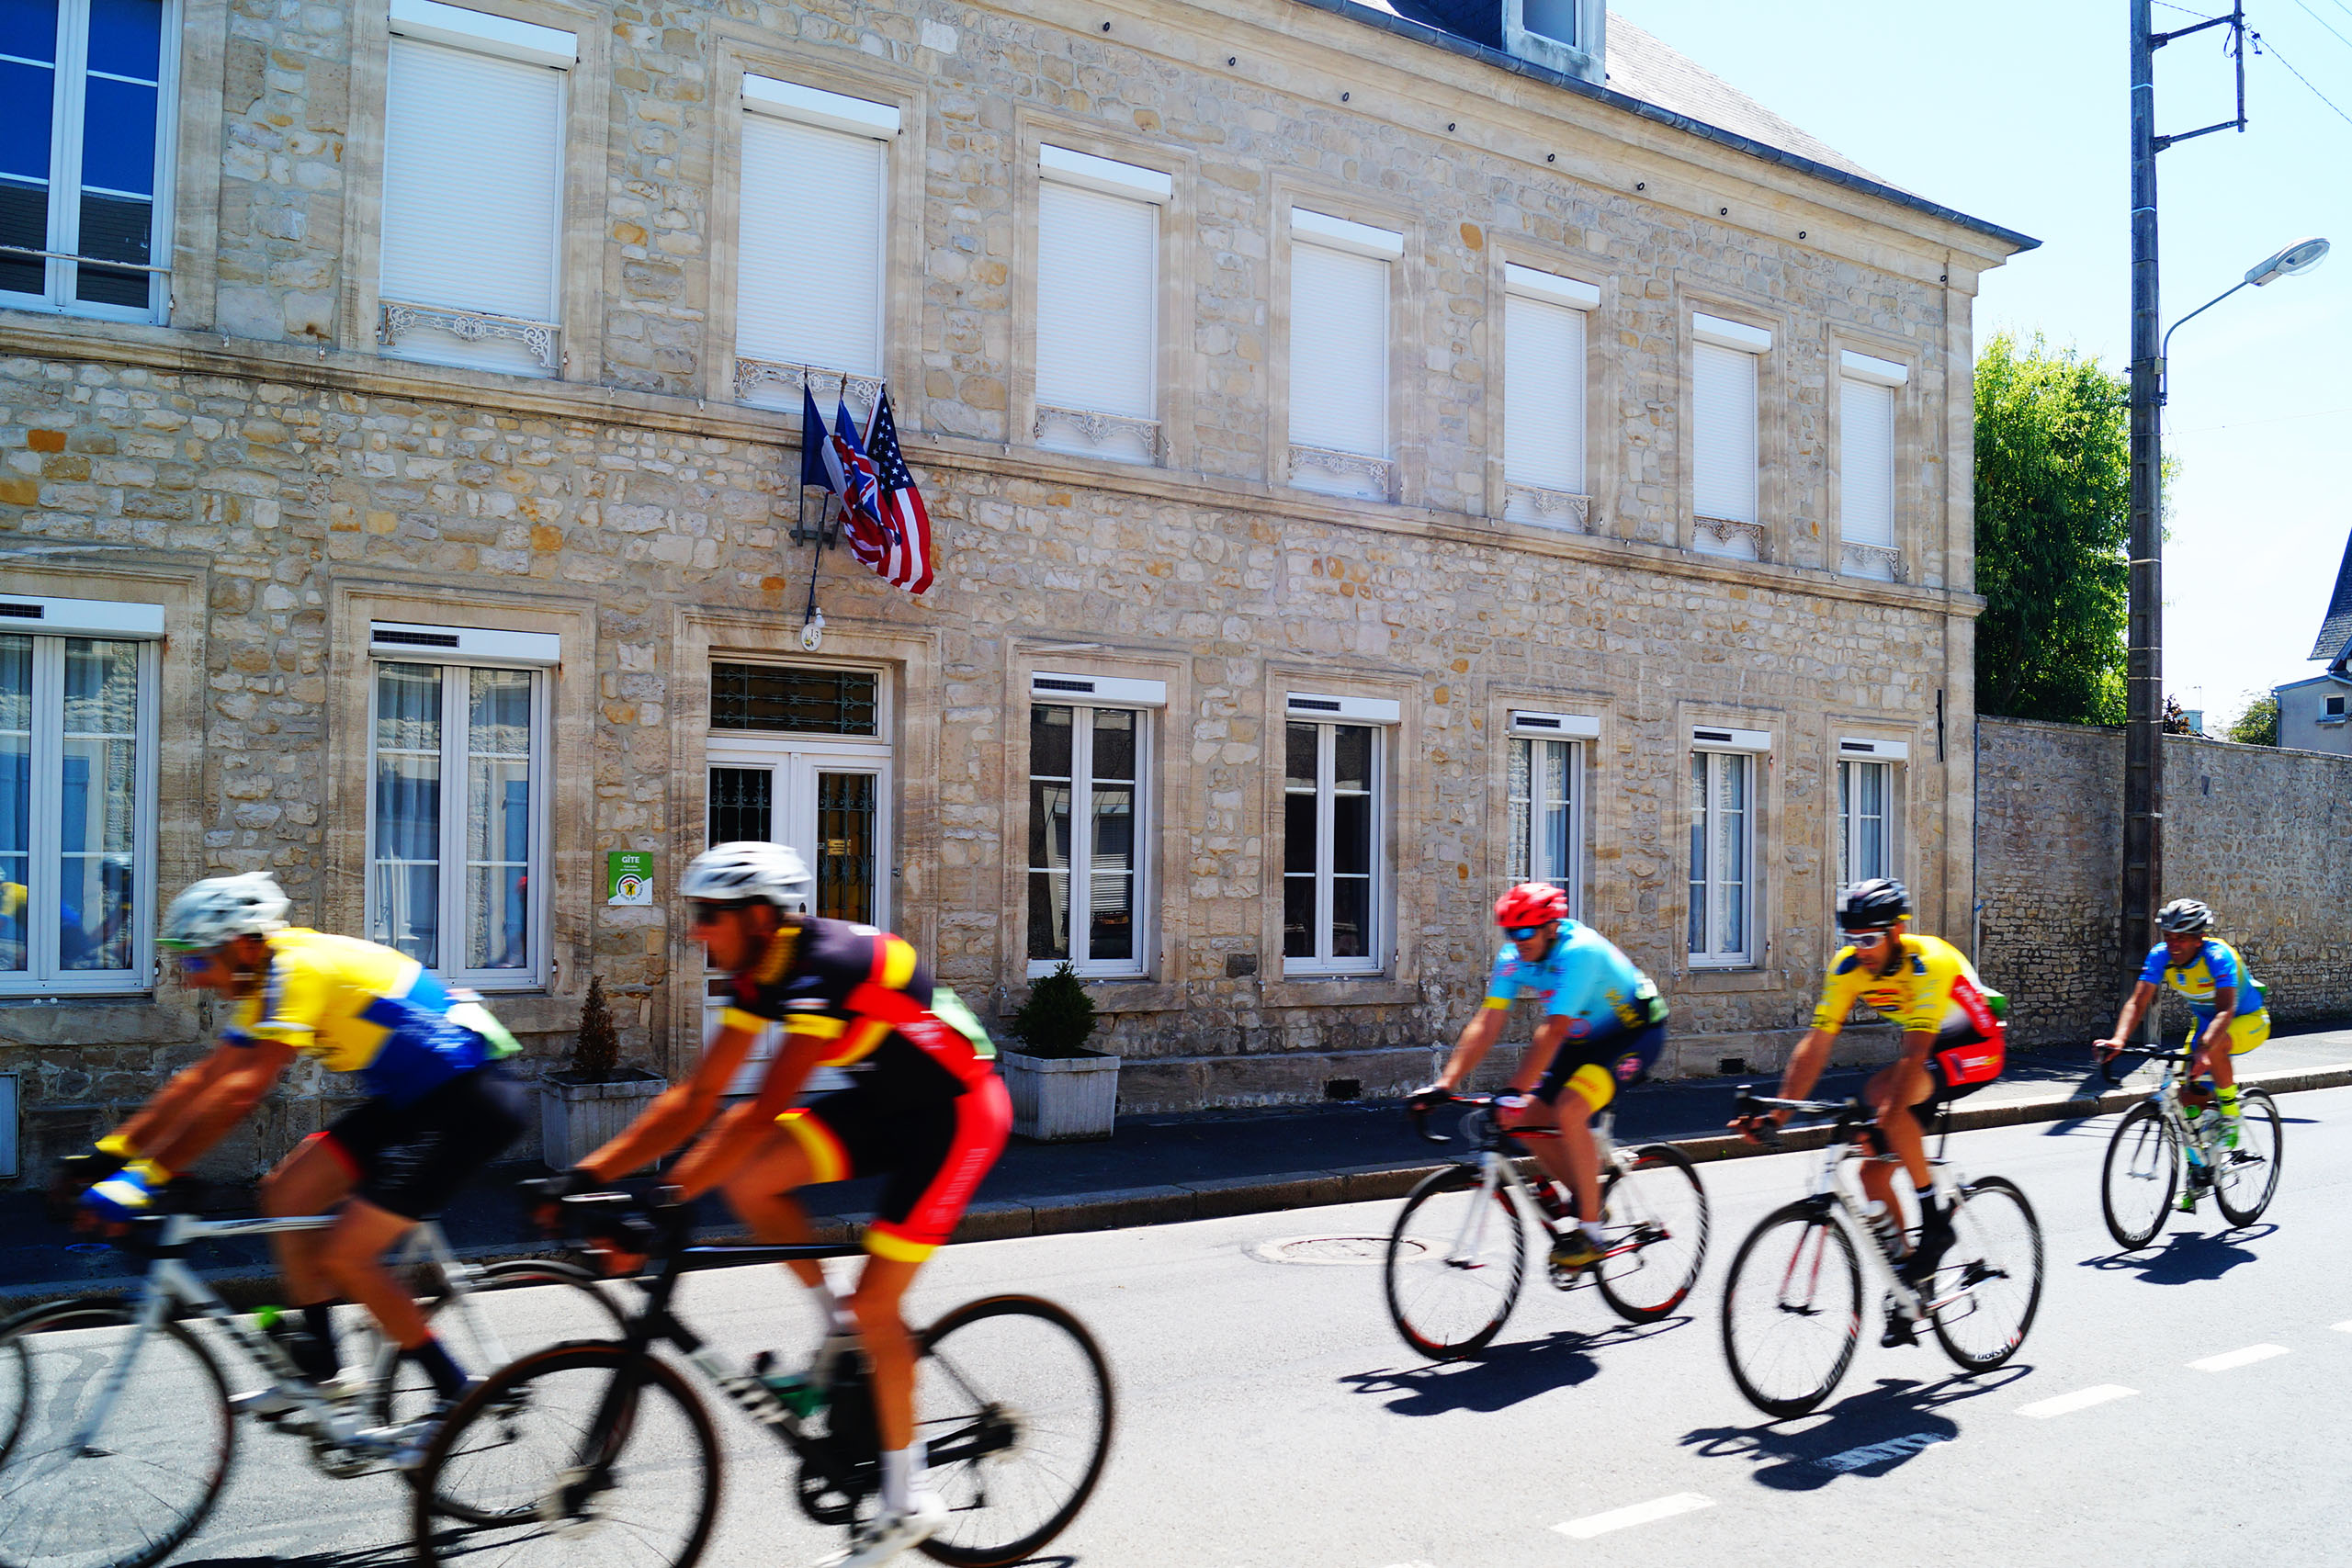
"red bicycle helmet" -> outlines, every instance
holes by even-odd
[[[1506,929],[1532,927],[1566,919],[1569,913],[1567,898],[1563,891],[1548,884],[1532,881],[1510,888],[1497,900],[1494,910],[1497,925]]]

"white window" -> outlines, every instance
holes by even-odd
[[[1769,332],[1694,312],[1693,390],[1693,501],[1695,518],[1693,547],[1702,552],[1760,559],[1763,531],[1758,523],[1758,356],[1771,346]]]
[[[800,411],[801,387],[810,369],[820,372],[815,389],[824,416],[849,378],[877,383],[882,376],[888,152],[900,124],[898,107],[754,75],[744,77],[737,304],[736,382],[741,400]],[[849,400],[872,406],[870,393]]]
[[[1388,457],[1388,365],[1390,346],[1390,271],[1404,251],[1400,234],[1294,208],[1291,262],[1290,382],[1288,400],[1291,482],[1305,489],[1385,501],[1390,493],[1392,474]]]
[[[1037,702],[1032,706],[1027,952],[1031,975],[1045,974],[1065,960],[1083,975],[1139,976],[1146,970],[1141,913],[1147,908],[1149,715],[1137,709]]]
[[[1840,759],[1838,762],[1839,829],[1838,883],[1840,890],[1858,882],[1894,875],[1894,767],[1892,763]]]
[[[547,881],[547,675],[542,670],[418,662],[384,657],[391,643],[378,628],[372,682],[368,937],[397,949],[448,979],[478,986],[528,987],[545,981]]]
[[[1548,883],[1567,892],[1572,913],[1580,906],[1580,797],[1581,746],[1572,741],[1512,737],[1509,764],[1510,860],[1509,880],[1514,885],[1533,880]]]
[[[25,624],[27,630],[0,629],[0,994],[71,994],[145,990],[150,984],[153,919],[156,643],[163,626],[160,607],[12,599],[0,604],[0,628]],[[95,635],[31,635],[33,624]]]
[[[1383,888],[1383,729],[1372,724],[1299,721],[1302,702],[1328,702],[1339,708],[1341,700],[1293,698],[1285,733],[1283,934],[1284,972],[1292,976],[1378,973],[1383,965],[1379,913]]]
[[[1770,738],[1756,731],[1694,729],[1690,760],[1688,952],[1693,966],[1748,964],[1756,961],[1760,947],[1755,935],[1756,788],[1758,758]]]
[[[1504,368],[1506,516],[1523,522],[1582,527],[1585,513],[1570,498],[1580,498],[1585,491],[1586,398],[1586,311],[1599,303],[1599,290],[1591,285],[1514,265],[1506,265]]]
[[[1901,563],[1895,538],[1894,443],[1896,389],[1907,380],[1907,367],[1846,350],[1841,355],[1840,397],[1840,512],[1841,570],[1889,581],[1896,576]]]
[[[1047,145],[1040,148],[1036,325],[1036,440],[1049,448],[1149,463],[1159,457],[1157,312],[1160,208],[1172,195],[1173,180],[1166,174]]]
[[[169,168],[179,16],[176,6],[161,0],[34,0],[0,10],[0,305],[160,323],[168,312]]]
[[[429,0],[393,0],[385,120],[379,337],[397,355],[431,362],[552,377],[562,367],[558,316],[566,82],[576,55],[575,35]]]

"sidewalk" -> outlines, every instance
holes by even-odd
[[[1400,1196],[1424,1173],[1459,1150],[1419,1143],[1396,1101],[1124,1118],[1109,1142],[1046,1145],[1014,1140],[987,1180],[957,1238],[970,1240],[1114,1228]],[[121,1290],[126,1274],[113,1252],[45,1221],[39,1193],[0,1194],[0,1312],[58,1295]],[[1952,1118],[1955,1130],[2094,1116],[2120,1110],[2144,1093],[2154,1077],[2146,1072],[2111,1087],[2079,1055],[2052,1056],[2013,1054],[2003,1080],[1962,1102]],[[1671,1139],[1699,1160],[1736,1157],[1758,1151],[1724,1131],[1737,1083],[1729,1078],[1643,1085],[1620,1100],[1616,1135],[1622,1145]],[[513,1189],[516,1181],[542,1173],[537,1167],[500,1167],[458,1198],[443,1221],[452,1244],[469,1258],[527,1256],[550,1250],[533,1236]],[[2352,1031],[2328,1031],[2277,1039],[2243,1064],[2241,1079],[2278,1093],[2352,1085]],[[271,1275],[260,1243],[222,1244],[195,1261],[232,1301],[269,1299]],[[807,1204],[827,1238],[852,1239],[879,1184],[869,1179],[808,1189]],[[1832,1100],[1857,1091],[1866,1073],[1843,1069],[1825,1076],[1815,1097]],[[712,1201],[697,1232],[709,1240],[739,1235],[728,1214]],[[1823,1134],[1792,1135],[1792,1146],[1817,1146]],[[1436,1129],[1452,1132],[1455,1113],[1432,1118]],[[1777,1080],[1759,1075],[1756,1087],[1768,1093]]]

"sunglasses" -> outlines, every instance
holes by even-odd
[[[1845,933],[1849,944],[1859,950],[1873,949],[1891,939],[1893,932],[1887,929],[1871,931],[1849,931]]]
[[[1505,934],[1510,941],[1519,942],[1532,940],[1540,935],[1544,928],[1540,926],[1507,927]]]

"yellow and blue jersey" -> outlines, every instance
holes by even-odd
[[[1506,1010],[1521,993],[1539,1003],[1545,1017],[1569,1018],[1569,1036],[1576,1038],[1643,1028],[1666,1018],[1666,1008],[1653,983],[1621,951],[1599,932],[1572,919],[1562,919],[1551,948],[1543,959],[1532,963],[1521,957],[1515,943],[1505,942],[1498,952],[1483,1004],[1488,1009]]]
[[[232,1044],[277,1042],[322,1062],[330,1071],[359,1074],[370,1095],[403,1105],[504,1054],[503,1044],[451,1017],[453,1009],[481,1010],[458,1001],[438,978],[409,956],[379,944],[291,927],[267,934],[270,964],[259,991],[243,1000],[221,1039]]]
[[[1849,945],[1840,950],[1832,960],[1811,1027],[1828,1035],[1838,1033],[1858,1004],[1869,1007],[1907,1032],[1972,1032],[1990,1038],[2001,1032],[1987,992],[1966,956],[1942,939],[1907,934],[1901,939],[1901,951],[1888,974],[1880,975]]]
[[[2227,987],[2235,990],[2234,1011],[2241,1017],[2265,1010],[2267,1001],[2260,984],[2252,977],[2240,955],[2228,943],[2210,936],[2202,941],[2195,956],[2186,964],[2173,965],[2165,944],[2160,941],[2149,952],[2139,977],[2143,983],[2166,985],[2184,998],[2199,1020],[2209,1022],[2217,1010],[2216,989]]]

